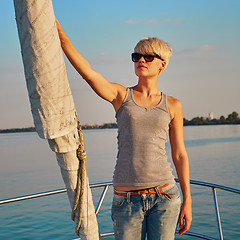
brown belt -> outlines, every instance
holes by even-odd
[[[134,191],[124,192],[119,192],[115,190],[114,189],[114,193],[117,195],[126,196],[129,194],[131,195],[129,196],[136,195],[146,194],[150,193],[151,195],[151,193],[155,194],[157,193],[155,188],[148,188],[150,189],[146,189],[137,191],[138,190]],[[160,191],[158,191],[162,194],[167,195],[171,200],[171,196],[168,193]],[[159,190],[171,184],[166,184],[164,185],[156,188]]]

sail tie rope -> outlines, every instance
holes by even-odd
[[[84,141],[84,137],[82,132],[82,128],[79,121],[78,122],[78,131],[80,143],[78,148],[76,151],[77,157],[79,160],[79,165],[78,174],[76,191],[75,196],[74,205],[72,210],[72,214],[71,216],[73,221],[77,218],[76,228],[75,231],[78,236],[79,236],[79,232],[82,220],[83,199],[83,195],[85,184],[86,158],[86,154]],[[79,210],[79,214],[75,214],[77,213],[77,209]]]

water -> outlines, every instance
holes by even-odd
[[[46,141],[39,138],[36,133],[26,133],[22,134],[6,134],[0,135],[0,199],[12,197],[65,187],[61,177],[54,153],[50,150]],[[184,127],[185,143],[190,161],[190,169],[191,179],[216,183],[240,189],[240,178],[239,174],[240,168],[240,125],[227,125],[225,126],[216,126]],[[49,239],[68,240],[76,238],[74,231],[75,226],[70,217],[70,208],[66,194],[64,193],[59,195],[9,204],[0,206],[0,239]],[[108,130],[90,130],[84,131],[88,162],[88,173],[91,183],[111,181],[117,152],[116,141],[117,129]],[[193,220],[191,231],[209,235],[213,237],[218,237],[214,212],[211,189],[205,189],[199,186],[192,186],[193,208]],[[223,230],[224,239],[240,239],[239,229],[240,221],[239,195],[217,191]],[[98,216],[99,225],[101,232],[112,232],[112,224],[110,216],[110,210],[112,194],[111,188],[105,202]],[[93,191],[94,201],[99,197],[100,191]],[[170,159],[170,147],[167,143],[167,154]],[[175,239],[197,239],[184,236]]]

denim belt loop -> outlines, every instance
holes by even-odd
[[[127,192],[127,203],[130,203],[130,200],[131,192]]]
[[[157,188],[159,187],[155,187],[156,192],[159,197],[161,197],[161,194],[159,189]]]

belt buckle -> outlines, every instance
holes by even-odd
[[[148,190],[141,190],[143,191],[138,191],[137,194],[139,195],[148,193]]]
[[[140,195],[144,193],[144,191],[138,191],[137,194]]]

